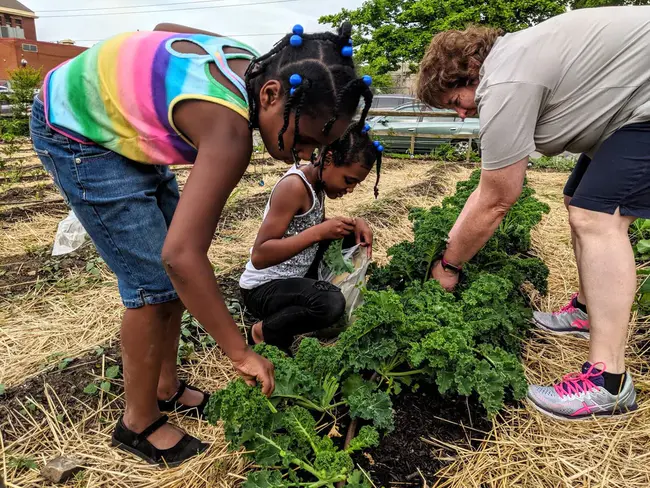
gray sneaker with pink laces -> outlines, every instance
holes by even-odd
[[[588,315],[580,309],[576,307],[576,302],[578,294],[574,294],[568,304],[556,312],[551,313],[535,311],[533,314],[533,320],[536,326],[544,330],[558,334],[565,334],[577,336],[589,339],[589,324]]]
[[[550,386],[529,385],[527,397],[528,402],[536,409],[545,415],[561,420],[582,420],[592,418],[596,416],[611,416],[624,414],[637,410],[636,394],[631,376],[627,373],[616,396],[606,389],[603,374],[605,367],[604,363],[591,364],[585,363],[581,371],[565,375],[560,383]]]

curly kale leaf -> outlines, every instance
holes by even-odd
[[[343,240],[341,239],[336,241],[331,242],[324,254],[323,260],[331,272],[337,275],[345,273],[351,273],[355,270],[353,264],[346,260],[343,255],[342,244],[343,246]]]
[[[211,396],[205,410],[207,420],[215,426],[219,420],[224,421],[225,437],[231,444],[231,449],[236,449],[255,437],[256,433],[273,431],[278,421],[278,417],[268,400],[262,393],[259,387],[250,387],[240,378],[230,383],[225,389],[219,390]]]
[[[350,453],[358,451],[362,451],[369,448],[379,446],[379,435],[378,431],[374,428],[369,426],[363,426],[360,430],[356,437],[353,438],[347,450]]]
[[[247,481],[243,484],[243,488],[287,488],[293,486],[287,481],[283,480],[281,473],[277,471],[261,470],[263,471],[254,471],[248,474]]]
[[[389,395],[385,392],[377,389],[376,384],[361,379],[357,376],[352,376],[346,383],[343,388],[343,395],[350,408],[350,417],[372,421],[377,428],[384,429],[388,431],[392,430],[394,426],[392,403]]]
[[[339,348],[323,345],[316,338],[304,338],[300,343],[295,356],[295,362],[298,367],[305,371],[309,371],[311,375],[321,382],[328,376],[338,376],[341,369],[341,351]]]
[[[366,476],[359,470],[355,470],[348,478],[347,482],[344,486],[344,488],[371,488],[372,485],[369,482]]]
[[[398,345],[396,337],[396,331],[405,318],[403,308],[398,294],[392,291],[384,291],[380,292],[367,292],[364,296],[364,305],[355,311],[356,319],[340,336],[336,348],[340,350],[343,365],[346,371],[377,370],[383,362],[389,361],[398,352]]]

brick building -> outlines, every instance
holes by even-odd
[[[0,84],[5,84],[9,77],[8,72],[26,64],[35,68],[42,68],[43,75],[63,62],[78,55],[87,49],[72,44],[68,42],[54,43],[38,41],[35,24],[36,14],[19,1],[15,0],[0,0]]]

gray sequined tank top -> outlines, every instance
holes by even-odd
[[[240,279],[240,287],[244,289],[252,289],[274,280],[300,277],[304,277],[309,270],[315,258],[318,247],[318,242],[286,261],[262,270],[257,270],[249,259],[245,270]],[[288,226],[283,238],[291,237],[298,234],[309,228],[322,223],[324,218],[324,192],[317,194],[300,168],[292,166],[278,183],[287,177],[295,174],[299,176],[311,193],[312,205],[308,211],[299,215],[295,215]],[[264,218],[268,214],[275,186],[264,211]]]

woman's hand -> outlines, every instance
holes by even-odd
[[[317,226],[319,233],[319,240],[338,240],[343,238],[355,231],[355,219],[344,217],[334,217],[326,220]]]
[[[275,387],[274,370],[274,366],[270,361],[251,350],[252,349],[248,349],[240,359],[232,361],[235,368],[239,374],[245,381],[248,385],[253,386],[261,382],[263,394],[269,397],[273,392]]]
[[[458,283],[459,279],[459,274],[452,271],[446,270],[442,267],[441,261],[437,261],[434,265],[431,270],[431,278],[434,279],[440,283],[442,287],[448,291],[452,291]]]
[[[372,257],[373,231],[364,219],[358,218],[354,221],[356,221],[355,229],[356,243],[362,247],[366,248],[367,255],[370,260]]]

